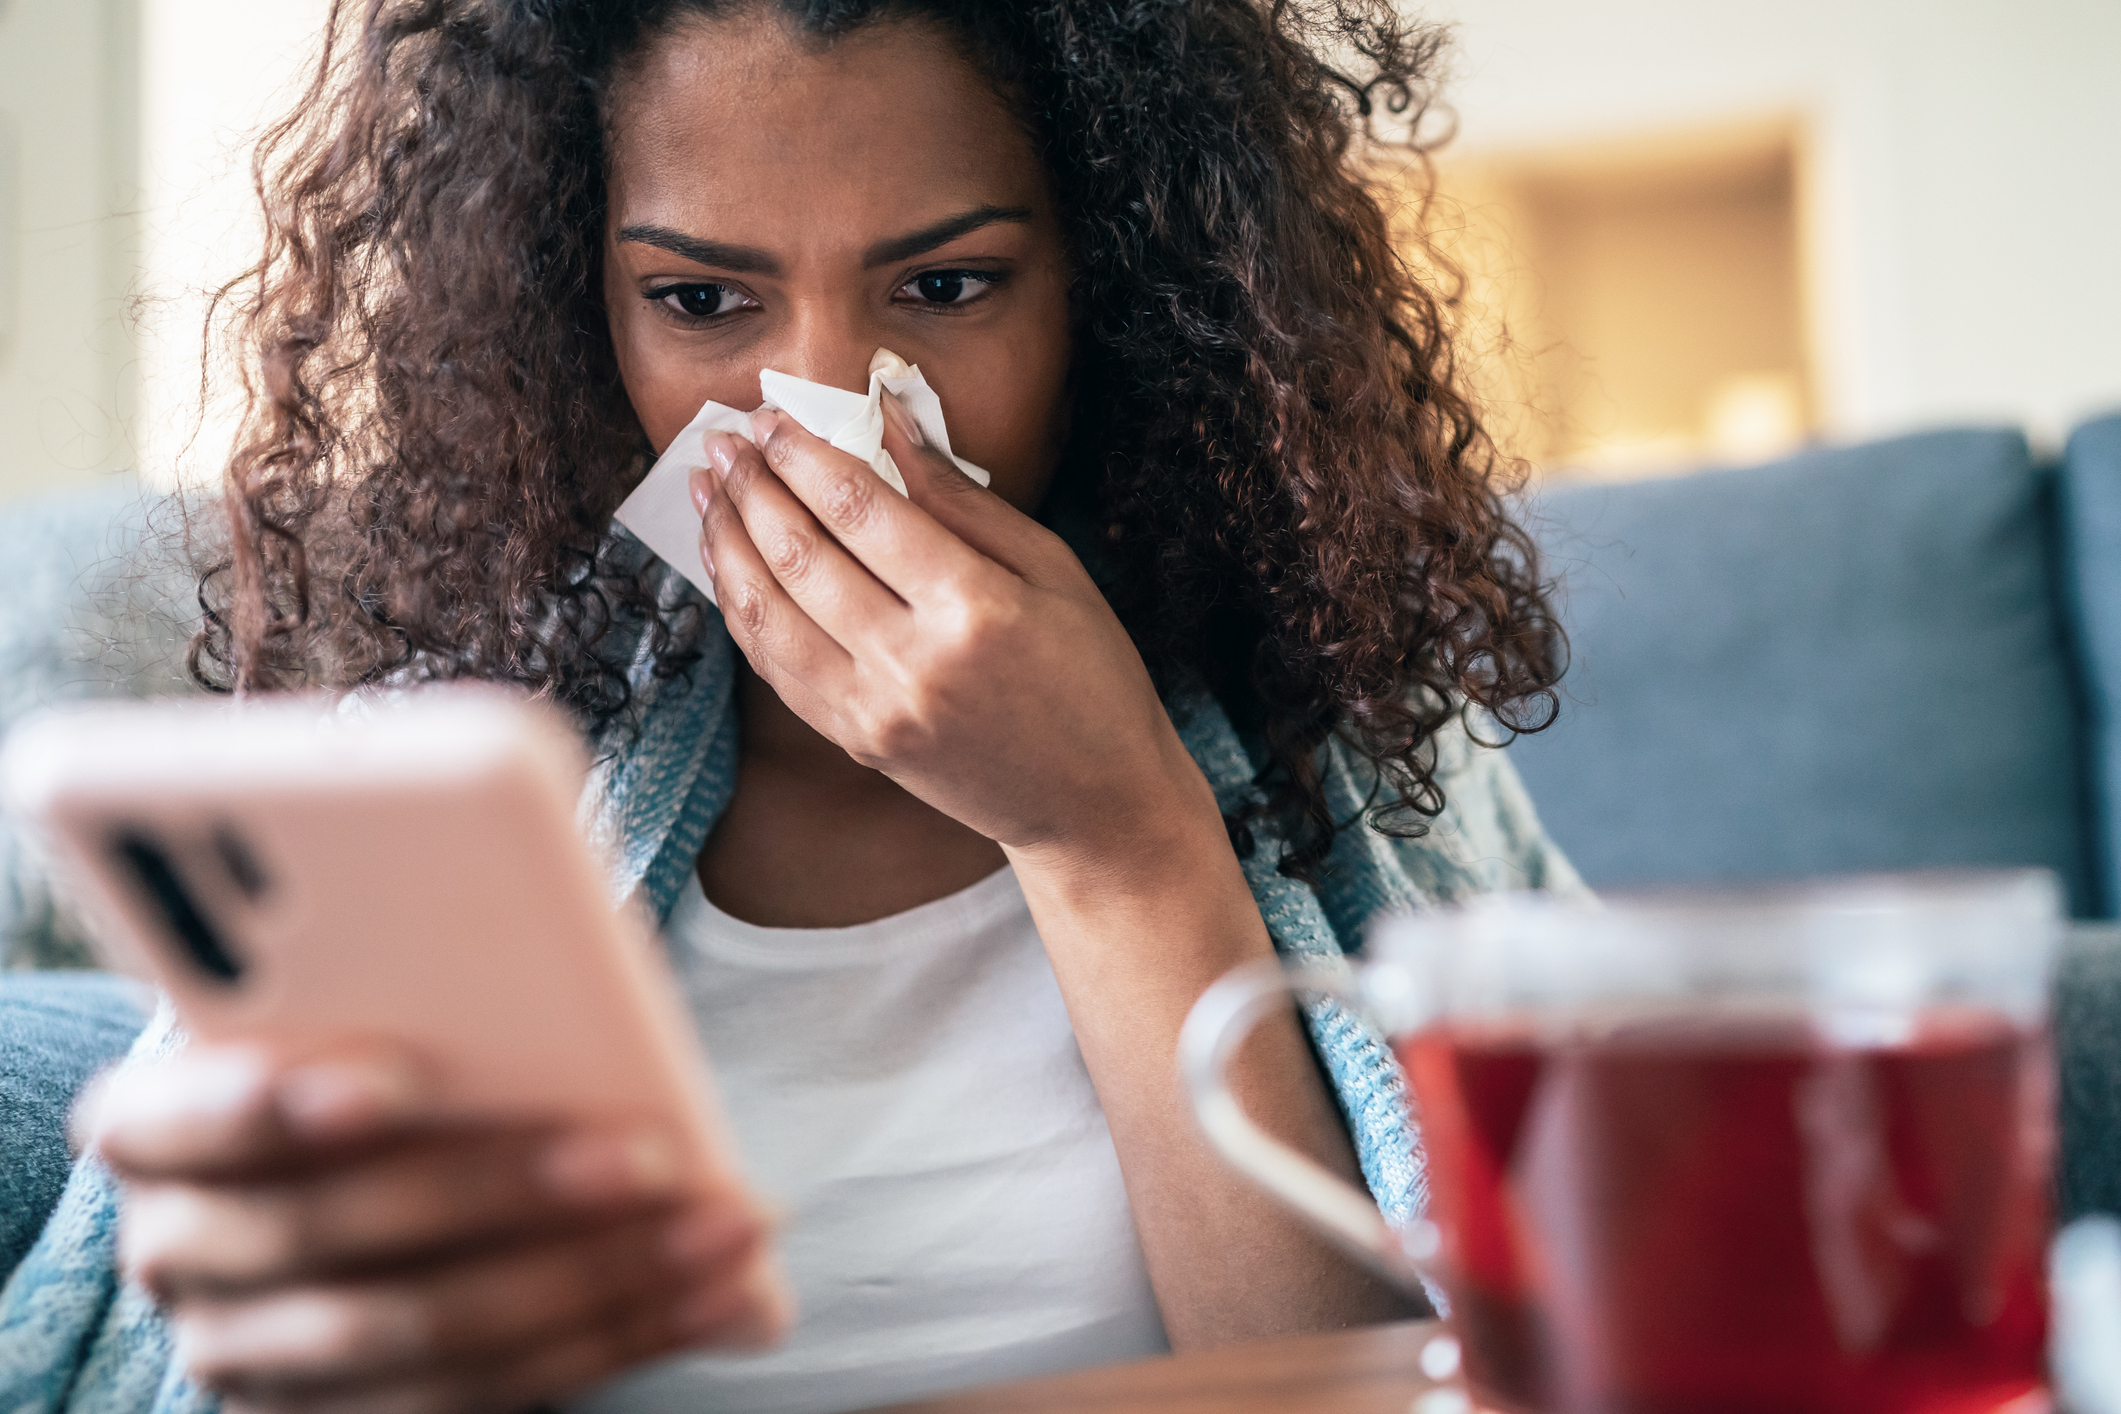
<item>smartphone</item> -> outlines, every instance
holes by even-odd
[[[704,1057],[652,929],[639,913],[610,900],[605,871],[575,823],[587,760],[575,734],[555,712],[496,687],[439,686],[356,707],[307,698],[88,705],[50,711],[19,725],[0,754],[0,795],[43,836],[95,939],[117,969],[144,973],[168,993],[190,1034],[212,1041],[251,1039],[297,1054],[350,1038],[380,1038],[406,1047],[429,1069],[445,1112],[471,1117],[653,1122],[679,1139],[692,1178],[750,1199]]]

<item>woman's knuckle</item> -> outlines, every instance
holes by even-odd
[[[876,502],[873,490],[856,477],[836,476],[821,491],[818,504],[819,518],[837,534],[844,536],[859,531],[875,513]]]
[[[872,699],[864,697],[846,705],[842,710],[848,727],[846,747],[851,752],[860,751],[873,753],[887,730],[890,712]]]
[[[974,655],[985,645],[991,631],[985,616],[978,606],[961,594],[950,593],[943,596],[941,611],[934,616],[928,641],[929,648],[939,659],[946,662]]]
[[[975,611],[963,617],[954,641],[960,653],[975,660],[985,660],[1006,638],[1006,628],[999,620],[999,616],[982,611]]]
[[[739,630],[745,638],[755,642],[763,638],[769,617],[767,600],[759,586],[746,580],[739,580],[723,589],[721,594],[727,620]]]
[[[912,713],[902,710],[882,714],[873,721],[867,732],[872,753],[885,760],[899,760],[911,754],[920,742],[924,734]]]
[[[763,554],[769,568],[781,582],[790,583],[799,580],[805,576],[814,562],[815,553],[808,537],[798,530],[786,529],[772,537]]]
[[[969,606],[963,631],[966,644],[974,651],[985,656],[1021,639],[1027,627],[1027,613],[1024,605],[1014,592],[997,595],[983,592],[967,592],[966,601]]]
[[[777,472],[784,472],[796,459],[800,450],[793,438],[778,431],[767,440],[761,450],[763,460]]]

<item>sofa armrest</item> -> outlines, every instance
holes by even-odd
[[[2060,1215],[2063,1221],[2093,1210],[2121,1214],[2121,925],[2080,925],[2070,930],[2058,970],[2054,1006],[2061,1150],[2058,1177]]]

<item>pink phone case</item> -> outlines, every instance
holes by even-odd
[[[103,705],[51,712],[11,733],[0,769],[11,808],[39,822],[115,962],[144,968],[170,995],[190,1033],[205,1039],[253,1038],[301,1050],[347,1036],[386,1037],[411,1047],[433,1070],[446,1106],[461,1113],[660,1121],[683,1140],[698,1181],[747,1193],[702,1053],[659,948],[643,918],[610,902],[604,872],[576,829],[584,756],[572,732],[552,713],[496,688],[429,688],[355,710],[304,698],[260,702]]]

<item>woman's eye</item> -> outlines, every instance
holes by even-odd
[[[983,296],[998,281],[997,277],[973,271],[930,271],[917,276],[900,288],[900,295],[927,305],[952,305],[969,303]]]
[[[648,297],[673,312],[690,319],[705,319],[728,313],[748,302],[736,289],[720,284],[689,284],[650,291]]]

